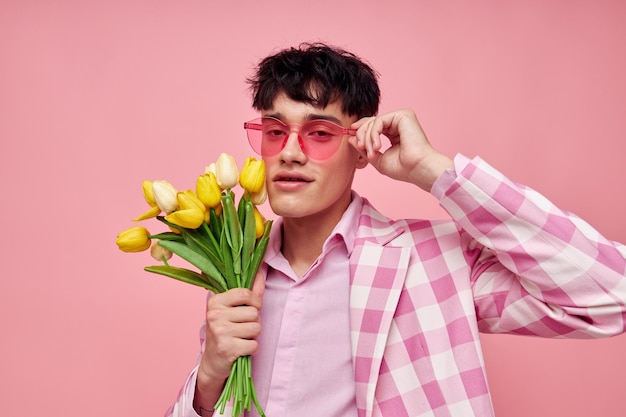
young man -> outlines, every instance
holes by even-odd
[[[275,223],[264,265],[251,291],[240,289],[209,296],[201,356],[168,416],[210,415],[236,357],[254,354],[254,379],[260,402],[267,416],[489,416],[493,414],[480,346],[479,331],[557,337],[601,337],[624,333],[626,312],[626,246],[605,239],[583,221],[556,208],[536,192],[513,183],[483,161],[459,155],[453,160],[435,150],[428,142],[413,112],[405,110],[377,116],[379,93],[375,72],[351,53],[317,44],[284,50],[263,60],[251,80],[255,106],[264,118],[248,124],[250,142],[263,156],[267,169],[267,191],[272,210],[281,217]],[[355,171],[369,164],[388,177],[414,184],[438,198],[453,220],[389,220],[350,189]],[[383,151],[381,133],[391,141],[391,147]]]

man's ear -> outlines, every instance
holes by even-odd
[[[356,158],[357,158],[356,167],[357,169],[361,169],[366,167],[367,166],[369,162],[365,153],[366,152],[358,152]]]

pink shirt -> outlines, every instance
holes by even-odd
[[[282,220],[278,220],[275,224],[265,260],[269,267],[261,313],[262,333],[258,340],[260,348],[253,358],[253,375],[259,400],[268,416],[307,416],[344,417],[356,416],[354,374],[351,350],[349,319],[349,252],[352,248],[363,201],[357,197],[349,207],[323,246],[322,254],[302,277],[298,278],[281,252]]]

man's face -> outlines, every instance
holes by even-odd
[[[304,153],[300,146],[297,133],[293,132],[289,136],[283,149],[276,156],[264,157],[267,171],[267,188],[269,201],[273,211],[286,218],[305,218],[313,216],[321,220],[338,221],[350,202],[351,187],[355,169],[365,167],[368,163],[348,142],[347,137],[343,138],[337,152],[325,160],[313,160]],[[287,124],[300,125],[310,120],[319,118],[328,119],[344,127],[348,127],[357,119],[342,113],[340,103],[334,102],[323,108],[292,100],[283,93],[275,98],[272,108],[262,112],[262,116],[270,116],[278,119]]]

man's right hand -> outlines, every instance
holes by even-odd
[[[225,381],[229,376],[233,362],[239,357],[254,354],[258,348],[257,338],[261,331],[260,316],[259,312],[262,305],[262,298],[265,288],[265,277],[259,273],[255,279],[252,290],[240,288],[234,289],[209,297],[207,305],[205,347],[198,370],[194,402],[194,408],[201,416],[200,407],[206,410],[212,410],[214,405],[221,393]]]

